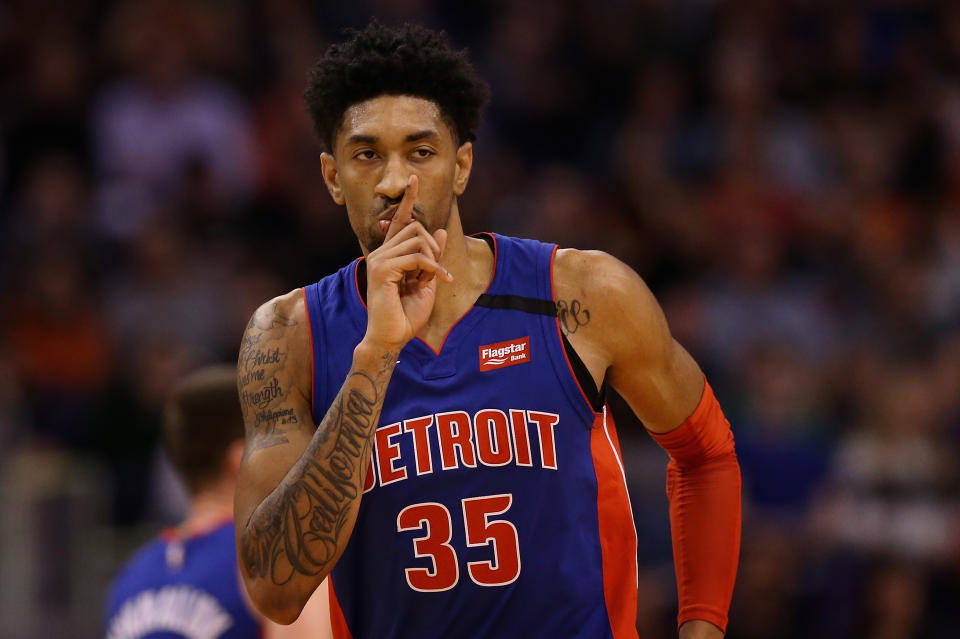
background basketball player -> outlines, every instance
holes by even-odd
[[[190,493],[188,516],[179,526],[165,530],[157,539],[139,550],[116,577],[108,597],[105,636],[110,639],[142,639],[174,636],[189,639],[297,638],[323,639],[330,636],[325,588],[319,588],[296,625],[284,627],[262,618],[250,605],[237,574],[232,516],[236,478],[243,450],[243,426],[236,395],[236,370],[229,366],[205,368],[190,375],[176,387],[166,406],[164,429],[167,452]]]

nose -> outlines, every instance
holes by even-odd
[[[375,189],[377,195],[389,200],[399,200],[402,196],[408,184],[410,172],[402,158],[396,157],[392,157],[383,165],[383,169]]]

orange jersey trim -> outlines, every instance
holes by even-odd
[[[638,637],[635,626],[637,605],[637,540],[619,445],[613,422],[605,410],[596,417],[591,434],[591,448],[597,480],[597,498],[599,533],[601,547],[604,596],[610,625],[614,639],[634,639]]]
[[[332,634],[335,639],[353,639],[346,622],[342,609],[336,596],[332,576],[331,574],[328,578],[329,609]]]
[[[311,350],[310,351],[310,372],[311,370],[310,380],[311,390],[310,394],[311,400],[311,420],[314,420],[315,398],[315,352],[314,339],[312,325],[307,298],[306,286],[301,289],[308,330]]]

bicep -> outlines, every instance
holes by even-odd
[[[703,390],[704,380],[701,370],[689,353],[672,337],[665,317],[659,304],[640,276],[627,266],[614,258],[605,255],[598,259],[602,262],[593,271],[594,289],[597,293],[597,319],[603,321],[604,329],[598,332],[603,340],[610,364],[607,373],[608,382],[626,401],[648,429],[654,432],[666,432],[678,426],[695,410]]]

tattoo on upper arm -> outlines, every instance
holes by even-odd
[[[288,353],[284,338],[289,327],[297,326],[297,322],[281,314],[274,303],[272,313],[255,313],[248,324],[241,345],[238,361],[238,393],[247,430],[246,454],[260,449],[288,443],[283,425],[300,424],[295,410],[278,406],[289,396],[292,389],[285,373]]]
[[[241,535],[239,551],[244,568],[250,577],[265,578],[278,585],[286,584],[298,574],[313,576],[320,574],[334,559],[345,527],[350,520],[350,509],[362,490],[362,476],[370,457],[372,433],[375,429],[385,388],[364,372],[353,372],[335,400],[302,458],[277,488],[251,516]]]
[[[574,299],[569,302],[565,300],[557,300],[556,303],[558,318],[561,328],[567,335],[575,333],[582,326],[589,324],[590,320],[590,311],[582,306],[580,300]]]

